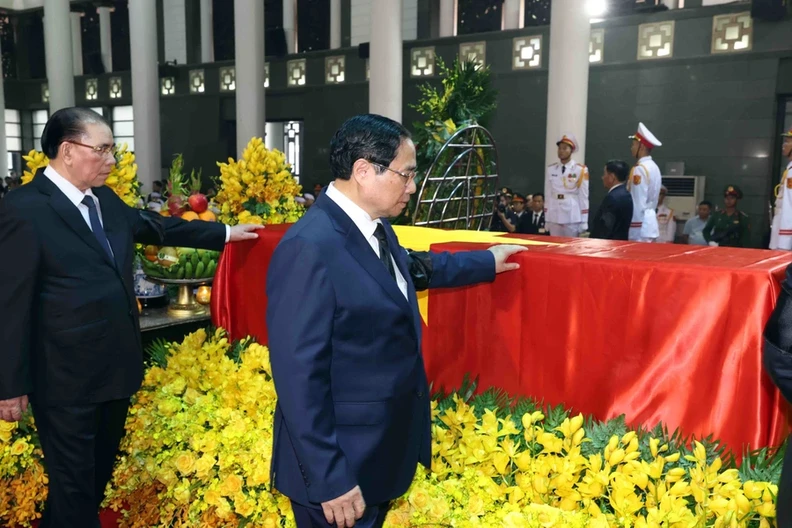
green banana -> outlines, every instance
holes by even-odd
[[[200,260],[199,253],[195,252],[191,254],[191,261],[193,268],[196,268]]]
[[[214,276],[215,270],[216,272],[217,263],[215,260],[211,260],[206,270],[206,277],[210,277]]]
[[[206,268],[203,262],[200,262],[196,268],[195,271],[195,275],[194,273],[195,278],[205,278],[205,270]]]
[[[202,258],[202,262],[204,266],[204,268],[208,267],[209,263],[211,260],[211,258],[208,252],[204,254]]]
[[[184,268],[179,268],[179,271],[178,269],[177,274],[176,279],[181,280],[183,280],[185,277],[185,273],[186,273]]]
[[[194,269],[192,263],[188,261],[185,265],[185,277],[186,279],[190,279],[194,278]]]

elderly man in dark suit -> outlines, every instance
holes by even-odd
[[[630,194],[626,187],[625,182],[629,176],[630,168],[623,160],[610,160],[605,166],[602,177],[603,183],[608,192],[592,221],[590,234],[591,238],[614,240],[628,240],[629,230],[633,212],[633,202]]]
[[[143,376],[142,348],[132,271],[135,242],[195,247],[220,250],[226,242],[257,237],[252,226],[228,226],[204,222],[187,222],[128,207],[108,188],[103,185],[115,163],[112,131],[102,117],[89,109],[69,108],[54,112],[42,132],[42,148],[50,160],[49,166],[38,172],[31,183],[11,192],[11,198],[0,201],[0,254],[14,257],[0,259],[0,311],[5,315],[0,331],[0,420],[18,421],[30,401],[39,434],[49,479],[48,497],[41,528],[90,528],[99,525],[98,513],[123,431],[130,396],[138,390]]]
[[[335,179],[301,220],[289,230],[274,253],[267,276],[267,322],[273,377],[279,397],[274,419],[272,485],[291,499],[298,528],[328,526],[369,528],[382,526],[390,501],[404,494],[413,480],[417,464],[431,465],[431,428],[430,395],[421,352],[421,324],[414,284],[407,257],[387,219],[401,214],[415,190],[416,150],[405,127],[377,114],[352,117],[337,132],[331,144],[330,163]],[[429,287],[450,287],[494,280],[496,273],[519,267],[505,260],[523,247],[496,246],[484,251],[428,254]]]

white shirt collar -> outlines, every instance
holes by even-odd
[[[609,189],[608,193],[612,192],[616,188],[624,185],[624,182],[619,182],[621,183],[618,183]]]
[[[644,156],[638,160],[638,164],[639,164],[646,161],[651,161],[652,159],[652,157],[650,156]]]
[[[381,223],[379,219],[372,219],[369,214],[335,187],[333,181],[328,185],[326,196],[332,200],[347,214],[363,235],[366,241],[374,235],[377,225]]]
[[[96,203],[97,199],[90,189],[89,189],[84,193],[58,173],[50,164],[45,169],[43,174],[50,179],[67,198],[76,206],[81,206],[83,200],[86,195],[91,196]]]

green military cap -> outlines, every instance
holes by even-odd
[[[734,196],[738,199],[742,199],[743,194],[739,187],[735,185],[730,185],[725,188],[724,197],[729,196]]]

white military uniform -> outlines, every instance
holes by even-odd
[[[578,237],[580,233],[588,229],[589,203],[589,173],[587,167],[571,159],[565,164],[558,162],[547,166],[544,191],[545,197],[545,217],[546,227],[551,236],[570,237]],[[556,144],[566,143],[571,146],[573,152],[577,151],[577,141],[573,134],[564,134]]]
[[[785,170],[776,192],[776,196],[774,216],[771,229],[771,237],[769,249],[792,250],[792,161],[790,161]]]
[[[676,221],[674,217],[674,211],[665,204],[658,205],[657,214],[657,218],[659,234],[658,242],[663,243],[674,243],[676,232]]]
[[[627,185],[633,200],[633,215],[628,237],[630,241],[655,242],[659,236],[659,231],[656,213],[658,206],[660,190],[662,185],[662,176],[659,168],[650,156],[643,156],[633,168],[627,181]],[[663,145],[648,129],[643,123],[639,123],[638,130],[630,139],[637,140],[651,149]]]

